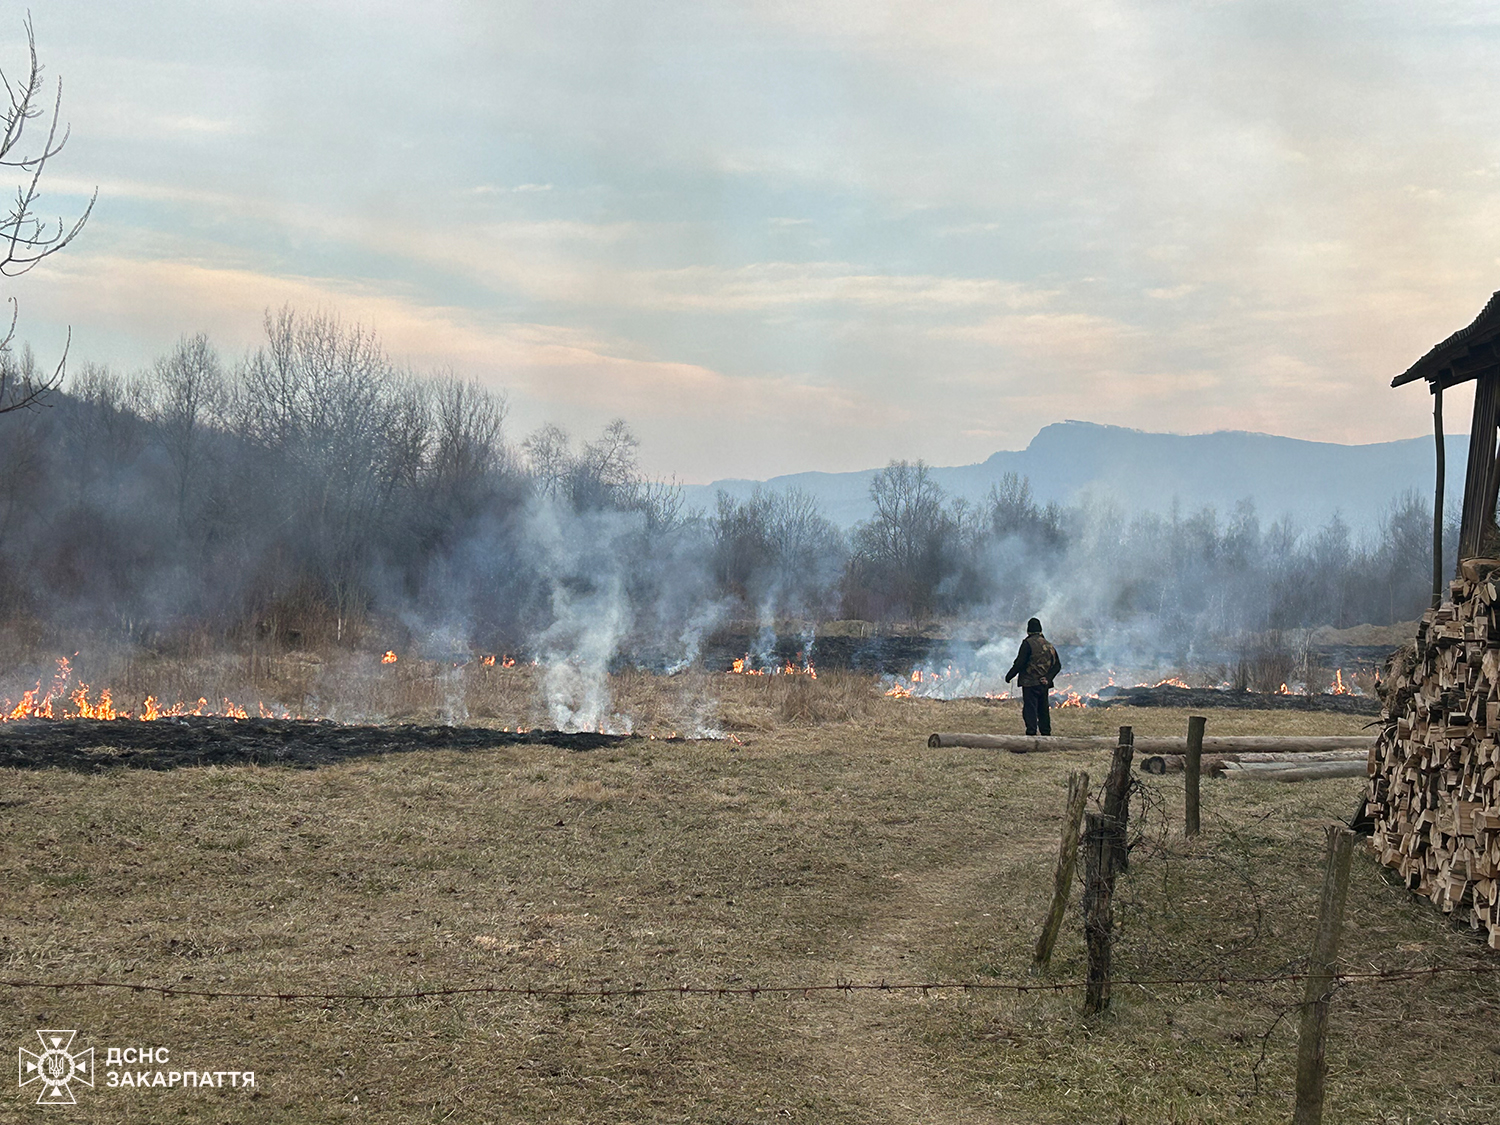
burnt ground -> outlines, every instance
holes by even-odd
[[[877,636],[873,637],[823,636],[816,639],[813,648],[813,662],[820,667],[848,669],[856,672],[903,676],[930,661],[938,653],[972,654],[979,646],[970,643],[916,636]],[[728,670],[735,659],[758,650],[759,638],[750,634],[729,633],[715,636],[705,643],[699,659],[702,667],[712,671]],[[773,651],[777,663],[801,664],[806,640],[794,635],[777,636]],[[642,661],[648,666],[652,664],[649,656]]]
[[[575,752],[622,744],[633,736],[534,730],[521,733],[475,727],[395,725],[385,726],[344,725],[328,721],[184,716],[150,721],[70,719],[17,721],[0,725],[0,767],[98,772],[117,767],[154,770],[210,765],[272,765],[312,768],[369,756],[424,750],[480,750],[507,746],[544,744]]]
[[[1286,695],[1204,688],[1184,688],[1172,686],[1104,689],[1097,699],[1090,698],[1087,705],[1091,707],[1125,706],[1186,708],[1195,709],[1220,708],[1330,712],[1344,714],[1377,716],[1381,709],[1381,700],[1371,696],[1318,694],[1312,695]]]
[[[813,645],[814,665],[882,675],[906,676],[915,668],[948,662],[967,667],[987,641],[943,638],[914,635],[879,635],[870,637],[818,636]],[[704,670],[727,671],[735,659],[759,651],[760,638],[749,633],[727,632],[714,635],[705,642],[697,662]],[[1329,645],[1316,648],[1312,654],[1323,667],[1353,670],[1380,668],[1392,651],[1390,646]],[[1240,657],[1234,652],[1200,652],[1192,655],[1165,650],[1154,654],[1140,653],[1138,663],[1144,667],[1234,665]],[[1096,650],[1092,645],[1059,645],[1059,653],[1069,671],[1106,671],[1116,665],[1117,656]],[[806,638],[784,633],[777,636],[771,653],[776,663],[801,664]],[[670,666],[675,658],[671,652],[640,650],[621,660],[622,666],[661,668]],[[1003,652],[1013,655],[1020,637],[1000,637]]]

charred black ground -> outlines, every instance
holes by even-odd
[[[1184,688],[1165,685],[1155,687],[1107,688],[1088,700],[1087,706],[1163,707],[1200,709],[1226,708],[1331,712],[1343,714],[1376,716],[1380,713],[1381,700],[1371,696],[1316,694],[1278,694],[1205,688]]]
[[[347,725],[324,721],[189,716],[149,721],[72,719],[21,721],[0,726],[0,767],[98,772],[112,768],[162,770],[205,765],[272,765],[313,768],[369,756],[424,750],[477,750],[508,746],[546,744],[574,752],[621,744],[633,736],[534,730],[521,733],[476,727],[396,725],[384,726]]]

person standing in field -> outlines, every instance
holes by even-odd
[[[1030,618],[1027,624],[1028,635],[1021,643],[1017,658],[1005,677],[1006,683],[1016,678],[1022,690],[1023,718],[1027,736],[1051,736],[1049,695],[1056,676],[1061,670],[1062,664],[1056,649],[1044,636],[1039,618]]]

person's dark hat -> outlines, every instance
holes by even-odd
[[[1038,618],[1033,617],[1027,621],[1027,629],[1028,633],[1039,633],[1043,632],[1041,623]]]

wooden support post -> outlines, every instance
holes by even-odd
[[[1335,967],[1341,934],[1355,834],[1342,826],[1331,826],[1328,830],[1328,850],[1317,927],[1311,953],[1302,1011],[1297,1060],[1295,1105],[1293,1125],[1317,1125],[1321,1122],[1326,1074],[1325,1042]]]
[[[1200,788],[1203,740],[1206,726],[1206,716],[1191,716],[1188,721],[1187,736],[1187,751],[1185,763],[1185,835],[1192,837],[1200,833],[1200,813],[1201,795]]]
[[[1116,876],[1128,864],[1127,831],[1133,750],[1133,729],[1121,726],[1117,745],[1105,787],[1102,813],[1088,813],[1085,820],[1085,890],[1084,895],[1085,935],[1088,958],[1087,980],[1083,1011],[1086,1016],[1105,1011],[1110,1005],[1110,971],[1113,924],[1112,897]]]
[[[1443,390],[1441,380],[1432,383],[1434,399],[1434,424],[1436,448],[1436,482],[1433,521],[1433,555],[1431,604],[1434,609],[1441,605],[1444,579],[1443,566],[1443,519],[1445,499],[1445,450],[1442,411],[1442,396]]]
[[[1088,773],[1080,771],[1070,772],[1067,804],[1051,905],[1036,947],[1035,958],[1038,963],[1047,966],[1054,948],[1070,893],[1079,847],[1081,823],[1089,786]]]
[[[1496,473],[1496,448],[1497,428],[1500,424],[1500,372],[1490,371],[1475,380],[1475,401],[1457,562],[1483,555],[1495,521]]]

